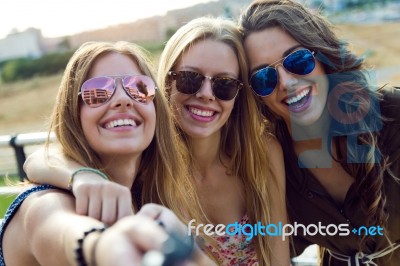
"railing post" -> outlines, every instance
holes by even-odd
[[[16,140],[18,136],[17,134],[10,139],[10,147],[11,145],[14,149],[17,161],[18,168],[18,172],[20,177],[20,180],[23,181],[26,177],[26,173],[24,172],[23,165],[26,159],[26,157],[23,146],[19,146],[16,144]]]

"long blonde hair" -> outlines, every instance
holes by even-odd
[[[170,208],[184,221],[189,217],[200,217],[197,211],[200,207],[194,208],[199,205],[196,192],[188,173],[186,160],[188,152],[177,135],[167,101],[162,93],[157,90],[154,102],[156,113],[156,121],[155,134],[149,146],[143,151],[138,171],[138,176],[143,177],[141,204],[152,202],[161,204]],[[50,128],[49,132],[54,131],[61,146],[63,153],[68,157],[83,165],[100,169],[107,172],[106,166],[102,164],[99,156],[90,146],[84,135],[80,118],[80,107],[82,102],[77,95],[82,84],[87,78],[88,74],[96,59],[106,54],[113,53],[118,53],[130,56],[143,74],[153,78],[151,61],[147,52],[142,48],[134,44],[126,42],[109,43],[105,42],[88,42],[81,46],[70,59],[63,76],[54,108],[50,121]]]
[[[173,70],[183,53],[198,41],[209,39],[227,44],[235,52],[240,68],[239,78],[245,85],[236,98],[233,110],[226,124],[222,129],[220,147],[220,153],[228,156],[230,161],[227,167],[228,172],[241,178],[244,186],[246,210],[251,224],[260,221],[268,223],[270,219],[270,200],[269,183],[276,178],[270,175],[269,163],[264,140],[265,125],[262,120],[255,98],[248,87],[247,68],[247,63],[240,33],[234,23],[228,20],[217,18],[202,17],[193,20],[180,28],[168,41],[160,59],[158,74],[158,82],[169,98],[171,86],[167,72]],[[268,265],[271,257],[268,237],[256,236],[253,240],[255,245],[260,265]],[[186,142],[189,147],[190,142]]]

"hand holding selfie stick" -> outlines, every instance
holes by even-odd
[[[174,232],[170,232],[168,238],[163,245],[161,251],[152,250],[147,252],[144,256],[142,262],[142,266],[169,266],[178,265],[187,259],[192,255],[194,244],[194,239],[192,235],[188,236],[184,238],[180,236]]]

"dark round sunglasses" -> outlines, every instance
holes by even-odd
[[[211,86],[214,96],[220,100],[225,101],[231,100],[235,98],[239,90],[243,87],[243,83],[239,80],[227,77],[211,77],[205,76],[199,73],[191,71],[171,71],[167,74],[172,77],[172,79],[176,81],[176,88],[180,93],[191,95],[196,93],[200,90],[204,80],[207,78],[211,81]]]
[[[310,73],[314,70],[316,64],[314,56],[314,53],[307,49],[301,49],[291,53],[285,57],[279,60],[278,62],[282,61],[282,63],[272,67],[271,65],[263,68],[257,71],[251,75],[250,82],[251,87],[254,92],[258,95],[264,97],[270,95],[274,90],[278,82],[278,73],[276,69],[278,65],[282,65],[287,71],[293,74],[300,75],[306,75]]]

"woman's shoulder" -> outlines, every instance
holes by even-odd
[[[47,226],[43,221],[49,219],[54,214],[53,218],[59,213],[56,211],[74,210],[74,198],[67,192],[49,185],[26,185],[21,192],[10,205],[5,215],[0,228],[0,266],[2,261],[4,264],[3,255],[3,244],[9,246],[16,246],[18,241],[19,251],[21,256],[16,260],[29,261],[34,260],[29,250],[29,244],[32,239],[33,234],[38,232],[43,233],[39,226]],[[17,254],[12,250],[8,249],[10,256]],[[26,263],[18,263],[22,265]],[[34,265],[33,262],[29,264]]]
[[[276,156],[278,152],[278,155],[282,155],[283,154],[282,147],[280,143],[274,135],[270,134],[265,134],[264,139],[265,143],[267,147],[267,153],[269,156],[270,157]]]
[[[61,189],[58,188],[51,185],[45,184],[41,184],[43,185],[30,185],[25,187],[24,189],[16,198],[11,204],[9,208],[10,209],[11,209],[16,205],[21,205],[24,201],[33,199],[42,201],[46,202],[49,198],[55,199],[53,198],[60,198],[60,196],[65,197],[64,195],[68,195],[70,194],[67,190]],[[46,194],[46,199],[41,199],[45,196]],[[69,196],[66,197],[69,198]]]
[[[59,191],[63,191],[58,189],[50,185],[41,185],[33,186],[35,185],[30,185],[25,187],[22,191],[14,200],[10,205],[7,210],[4,216],[3,222],[1,228],[3,229],[4,226],[10,221],[21,206],[27,199],[28,197],[31,198],[38,198],[42,195],[45,194],[51,190]]]
[[[283,152],[282,147],[280,143],[275,136],[274,136],[270,134],[266,134],[264,138],[265,138],[265,145],[267,146],[267,150],[266,148],[269,163],[269,167],[272,174],[275,178],[271,179],[278,182],[277,185],[280,186],[284,186],[285,178],[285,172]]]
[[[44,211],[52,212],[54,210],[58,210],[60,207],[71,206],[74,204],[75,200],[72,195],[69,191],[45,184],[46,185],[41,185],[35,186],[26,190],[20,194],[17,198],[20,202],[17,203],[22,205],[22,201],[29,202],[29,208],[32,209],[38,208],[37,212]]]

